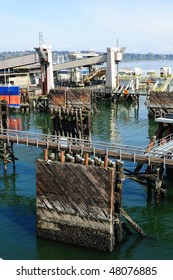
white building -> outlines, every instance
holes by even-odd
[[[171,77],[171,67],[161,67],[160,70],[160,77]]]

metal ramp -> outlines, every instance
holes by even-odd
[[[161,91],[166,91],[166,90],[171,82],[172,80],[172,78],[168,78],[165,82],[161,88]]]
[[[92,79],[103,76],[104,74],[105,76],[106,70],[104,69],[100,69],[96,70],[85,76],[84,81],[85,82],[87,82],[88,80],[88,82]]]
[[[172,81],[172,77],[167,79],[166,79],[164,83],[159,87],[159,81],[156,81],[156,82],[152,90],[153,91],[157,91],[162,92],[166,91],[168,87]]]
[[[144,155],[151,156],[154,154],[155,158],[156,157],[164,158],[163,157],[170,159],[173,159],[173,133],[156,141],[153,147],[149,147],[148,149],[149,151]]]

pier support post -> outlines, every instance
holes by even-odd
[[[162,182],[160,178],[160,168],[157,168],[156,171],[155,187],[155,198],[156,204],[158,202],[160,197],[161,191]]]
[[[124,173],[124,166],[123,162],[122,162],[119,160],[117,160],[116,163],[116,179],[115,190],[119,195],[119,207],[121,207],[122,203],[122,189]]]
[[[84,163],[87,167],[89,159],[89,154],[87,153],[85,153],[85,159]]]
[[[121,217],[122,199],[122,184],[124,173],[124,163],[119,160],[117,160],[116,163],[116,173],[115,190],[115,212],[117,215],[115,230],[116,234],[116,240],[119,242],[123,241],[122,240],[122,228]]]
[[[115,88],[116,84],[115,75],[115,50],[116,52],[115,48],[107,48],[107,59],[106,76],[106,87],[109,88]]]
[[[60,151],[60,160],[62,164],[65,162],[65,158],[64,151]]]
[[[104,157],[104,168],[107,168],[108,166],[108,156],[106,154]]]
[[[7,161],[8,163],[7,159],[8,155],[7,157],[7,145],[8,144],[4,143],[4,151],[3,158],[4,168],[4,172],[8,171],[7,170]]]
[[[14,173],[16,169],[15,162],[16,158],[17,159],[14,155],[13,143],[11,141],[10,155],[12,159],[13,167],[13,171]]]
[[[44,149],[44,160],[47,161],[48,159],[48,149]]]

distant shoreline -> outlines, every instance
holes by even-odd
[[[138,61],[147,61],[166,60],[173,60],[173,54],[160,54],[148,53],[144,54],[134,53],[127,53],[125,52],[123,57],[123,61],[125,62]],[[13,51],[8,51],[0,52],[0,60],[8,59],[25,55],[27,55],[35,53],[35,51],[34,50],[30,51],[31,50],[26,50],[24,51],[17,51],[11,52]],[[53,57],[60,56],[67,56],[72,52],[66,51],[57,51],[53,50],[52,53]],[[90,51],[81,51],[81,53],[84,52],[86,53]],[[98,52],[98,54],[103,54],[103,52]]]

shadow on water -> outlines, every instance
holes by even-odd
[[[114,253],[109,253],[101,252],[91,249],[77,246],[59,242],[51,240],[46,240],[41,238],[37,238],[37,246],[38,258],[44,260],[49,260],[47,259],[54,260],[82,260],[94,260],[98,259],[99,260],[110,260],[115,258]],[[51,251],[50,248],[54,248]],[[49,252],[49,254],[46,253]]]
[[[135,235],[135,236],[130,237],[128,236],[127,235],[122,244],[117,243],[115,246],[114,250],[111,252],[103,252],[94,250],[89,248],[85,248],[77,246],[59,242],[51,240],[46,240],[41,238],[37,238],[37,250],[39,258],[45,260],[49,259],[53,260],[57,259],[58,260],[70,260],[68,259],[75,260],[108,260],[123,259],[123,253],[124,255],[124,259],[129,259],[126,257],[130,256],[131,252],[133,252],[134,248],[139,246],[142,241],[143,243],[143,238]],[[47,253],[50,249],[51,246],[55,249],[50,252],[49,251],[49,256]]]

